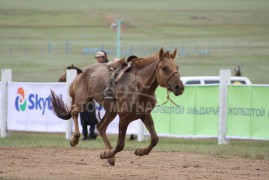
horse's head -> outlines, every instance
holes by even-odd
[[[77,72],[77,74],[81,74],[83,71],[79,68],[75,66],[72,64],[71,66],[67,66],[66,69],[75,69]],[[58,80],[58,82],[66,82],[66,72],[64,72],[64,73]]]
[[[77,67],[72,64],[71,66],[67,66],[66,69],[75,69],[77,72],[77,74],[80,74],[84,71],[82,70],[81,69]]]
[[[184,86],[181,80],[180,79],[179,68],[175,63],[175,59],[177,54],[177,50],[176,48],[172,54],[169,53],[169,51],[165,52],[164,51],[162,47],[159,52],[159,62],[157,66],[156,72],[158,84],[161,86],[166,88],[170,91],[171,91],[177,96],[182,94],[184,90]]]

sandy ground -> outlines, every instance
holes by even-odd
[[[133,151],[124,151],[116,155],[116,166],[112,167],[106,161],[99,158],[99,155],[102,150],[92,150],[72,148],[0,148],[0,179],[76,179],[146,179],[144,180],[153,179],[256,179],[269,179],[269,160],[248,159],[239,157],[225,158],[200,154],[172,152],[161,152],[153,151],[150,155],[142,157],[136,157]]]

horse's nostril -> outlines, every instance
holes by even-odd
[[[180,89],[179,85],[175,85],[175,90],[178,90],[176,91],[180,90]]]

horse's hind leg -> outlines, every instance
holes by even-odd
[[[114,113],[106,112],[103,118],[102,117],[102,121],[97,125],[97,128],[101,137],[102,137],[104,143],[106,147],[109,151],[113,148],[108,139],[106,134],[106,130],[108,126],[112,121],[115,118],[116,114],[117,113]],[[113,166],[115,165],[115,156],[112,157],[108,159],[108,163]]]
[[[127,128],[130,122],[129,123],[128,119],[122,119],[121,117],[119,124],[119,130],[118,141],[116,146],[115,149],[108,151],[106,151],[100,154],[100,158],[102,159],[106,159],[111,158],[117,153],[123,150],[125,143],[125,139]]]
[[[77,109],[75,107],[71,112],[73,120],[74,120],[74,123],[75,131],[73,135],[71,140],[70,141],[70,145],[73,147],[77,145],[79,141],[80,135],[78,123],[78,115],[79,111],[75,110]]]
[[[157,145],[159,139],[154,127],[154,124],[151,114],[149,114],[145,116],[141,119],[145,125],[149,132],[151,137],[151,142],[149,146],[144,148],[139,148],[135,150],[135,155],[139,156],[148,155],[153,148],[153,147]]]

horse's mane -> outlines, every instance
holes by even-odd
[[[153,55],[142,58],[138,58],[133,60],[132,63],[133,67],[137,68],[138,69],[144,68],[145,67],[154,62],[159,60],[160,58],[159,59],[159,54],[157,53],[158,54],[153,54]],[[167,58],[171,58],[172,56],[169,52],[168,50],[166,53],[165,51],[162,57],[162,58],[166,57]]]
[[[84,71],[83,70],[77,67],[72,64],[72,65],[67,67],[66,69],[75,69],[76,70],[78,74],[80,74]]]
[[[147,57],[134,59],[132,62],[132,66],[138,69],[144,68],[145,67],[154,62],[159,60],[159,58],[157,54],[155,54]]]

